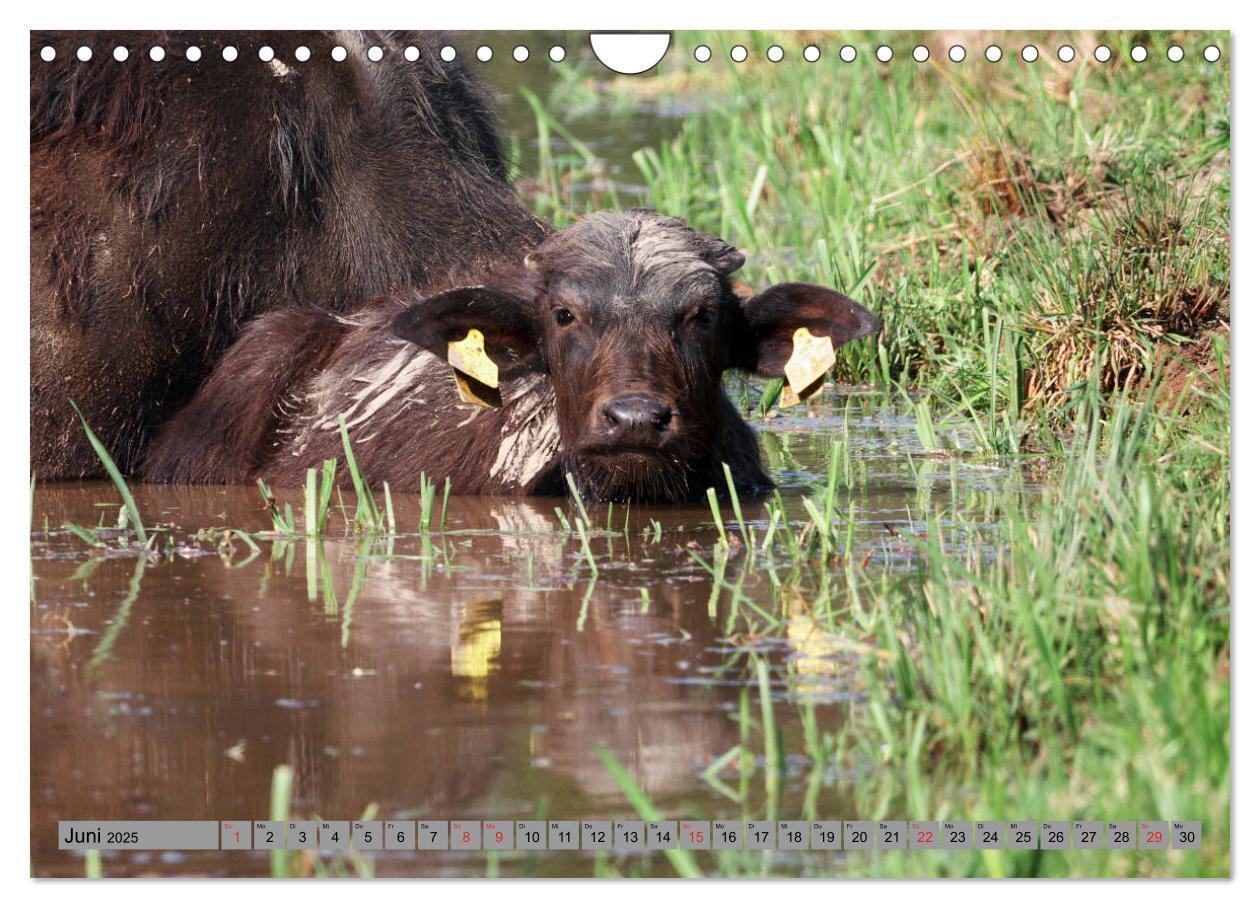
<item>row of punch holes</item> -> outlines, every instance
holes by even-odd
[[[1076,49],[1070,45],[1061,45],[1054,54],[1061,63],[1072,63],[1077,57]],[[1019,50],[1020,58],[1027,63],[1037,62],[1042,52],[1030,43]],[[802,50],[802,58],[809,63],[819,62],[823,55],[817,45],[809,44]],[[947,49],[947,57],[951,62],[962,63],[967,57],[966,48],[956,44]],[[1093,58],[1101,64],[1113,59],[1112,49],[1104,44],[1093,48]],[[894,60],[893,48],[883,43],[875,49],[875,57],[881,64]],[[1151,53],[1144,45],[1134,45],[1129,52],[1130,59],[1139,63],[1146,61]],[[731,61],[743,64],[751,54],[744,45],[735,45],[730,51]],[[932,53],[927,46],[920,44],[913,48],[911,56],[918,63],[927,63]],[[984,49],[984,58],[991,62],[999,62],[1005,54],[1000,46],[991,44]],[[859,56],[855,46],[845,44],[837,53],[842,62],[853,62]],[[697,62],[708,63],[714,55],[707,45],[698,45],[692,54]],[[1205,61],[1215,64],[1221,57],[1220,48],[1210,43],[1201,53]],[[782,46],[773,45],[766,50],[766,59],[776,64],[786,58]],[[1185,49],[1174,43],[1167,48],[1166,57],[1171,62],[1180,62],[1185,56]],[[567,56],[564,46],[554,45],[547,50],[548,58],[555,63],[563,62]],[[493,59],[493,48],[482,44],[475,51],[476,58],[483,63]],[[517,44],[512,51],[513,60],[524,62],[530,58],[529,48]],[[438,51],[441,59],[449,63],[457,58],[457,50],[447,44]],[[385,51],[378,45],[367,49],[367,58],[374,63],[384,59]],[[166,48],[154,45],[147,54],[155,63],[165,60]],[[275,59],[276,54],[272,47],[264,46],[258,50],[259,59],[266,63]],[[196,62],[202,58],[202,51],[198,46],[189,46],[185,51],[186,60]],[[330,51],[333,61],[341,62],[348,58],[346,47],[338,45]],[[76,58],[83,62],[91,61],[93,54],[91,47],[81,46],[76,50]],[[311,51],[305,45],[294,50],[294,58],[301,63],[311,58]],[[222,49],[223,60],[233,63],[238,57],[238,49],[229,45]],[[420,50],[413,46],[407,46],[402,56],[411,63],[419,59]],[[46,45],[40,52],[41,59],[49,63],[56,58],[56,49]],[[118,45],[113,52],[114,59],[121,62],[129,58],[130,50]]]

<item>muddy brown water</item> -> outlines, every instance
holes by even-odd
[[[845,781],[805,757],[800,707],[811,702],[821,727],[834,727],[863,695],[853,652],[818,652],[789,631],[749,640],[747,614],[710,572],[717,532],[708,506],[595,509],[590,519],[604,530],[591,541],[596,579],[577,539],[564,531],[555,508],[571,514],[573,503],[554,499],[451,498],[444,532],[420,534],[417,496],[395,495],[398,535],[391,539],[344,536],[335,516],[330,538],[314,543],[264,538],[272,525],[257,488],[135,487],[135,498],[148,523],[171,526],[172,545],[161,559],[140,558],[115,543],[96,551],[63,525],[111,527],[117,523],[120,497],[109,483],[39,485],[34,496],[31,609],[32,864],[36,875],[81,875],[84,856],[54,847],[57,819],[267,819],[273,769],[280,763],[295,767],[293,816],[356,819],[373,805],[379,819],[635,818],[635,812],[596,750],[606,746],[667,818],[804,817],[808,788],[814,817],[846,817]],[[903,407],[876,393],[828,391],[801,413],[758,425],[792,519],[804,522],[800,500],[821,482],[847,406],[851,456],[861,464],[861,483],[841,503],[855,502],[854,557],[913,582],[918,551],[911,539],[932,511],[983,522],[1012,476],[1003,469],[964,462],[929,471]],[[761,707],[753,654],[769,662],[773,707],[786,754],[785,777],[768,797],[763,765],[704,772],[740,742],[739,702],[747,689],[755,716]],[[106,875],[266,875],[269,858],[262,852],[104,853]],[[488,870],[484,853],[392,852],[368,855],[377,875],[480,875]],[[493,870],[504,875],[588,875],[601,869],[589,853],[512,853],[496,859]],[[737,551],[720,574],[770,614],[792,608],[762,572],[742,572]],[[658,856],[606,858],[622,873],[670,873]],[[260,534],[256,556],[242,540],[220,547],[223,526]],[[764,511],[748,502],[746,518],[764,529]],[[822,867],[840,858],[805,856]],[[759,731],[749,747],[761,759]],[[301,495],[280,494],[300,509]]]

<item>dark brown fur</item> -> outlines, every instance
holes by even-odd
[[[39,32],[31,34],[31,468],[41,480],[99,475],[101,468],[68,404],[74,399],[124,470],[133,468],[152,430],[189,399],[248,320],[264,312],[307,305],[345,313],[380,292],[448,280],[524,254],[548,231],[516,202],[507,182],[487,93],[462,65],[438,60],[442,37],[433,33]],[[386,49],[385,61],[368,62],[365,49],[373,43]],[[348,48],[348,59],[338,64],[329,55],[335,43]],[[275,48],[277,65],[258,60],[263,44]],[[422,51],[415,64],[401,58],[408,43]],[[197,64],[183,58],[191,43],[204,52]],[[80,44],[95,50],[89,63],[74,58]],[[110,56],[119,43],[131,51],[125,63]],[[292,57],[299,44],[313,52],[304,64]],[[150,61],[148,48],[165,47],[165,61]],[[58,51],[53,63],[38,57],[46,44]],[[220,53],[229,43],[240,55],[229,64]]]
[[[330,458],[345,459],[340,429],[343,420],[358,463],[369,484],[414,490],[423,471],[432,479],[450,478],[455,493],[543,494],[563,491],[565,473],[572,473],[582,495],[596,499],[674,501],[698,498],[710,487],[726,490],[722,464],[729,464],[739,493],[755,495],[770,489],[754,435],[722,391],[721,376],[727,368],[781,375],[792,331],[803,326],[840,344],[875,331],[878,323],[864,309],[836,292],[803,284],[782,284],[744,301],[733,294],[728,276],[744,258],[718,239],[698,233],[681,221],[640,210],[593,215],[542,242],[523,262],[491,271],[475,284],[404,293],[371,302],[352,317],[333,317],[315,312],[274,313],[257,320],[233,346],[194,400],[162,430],[145,459],[143,477],[166,482],[240,482],[260,477],[278,486],[298,486],[311,468]],[[475,328],[485,336],[487,354],[500,366],[503,407],[493,411],[460,401],[446,356],[449,344]],[[661,419],[651,424],[614,419],[609,408],[626,402],[650,404]]]

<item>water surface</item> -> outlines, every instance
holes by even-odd
[[[287,763],[296,769],[294,816],[456,819],[633,818],[636,814],[597,752],[609,749],[667,818],[845,817],[846,805],[832,768],[812,766],[802,742],[802,706],[808,702],[822,727],[834,727],[863,696],[857,665],[862,643],[819,633],[805,603],[811,591],[746,567],[747,551],[715,549],[718,533],[708,506],[595,509],[594,576],[580,541],[555,513],[575,514],[573,502],[549,499],[451,498],[444,531],[420,534],[417,496],[395,495],[397,536],[348,536],[335,514],[330,538],[315,542],[266,538],[272,523],[257,489],[137,486],[136,501],[149,522],[171,526],[174,542],[161,557],[142,557],[113,543],[96,551],[63,525],[114,527],[121,503],[111,484],[40,485],[34,503],[32,605],[32,835],[36,875],[82,874],[82,855],[54,849],[56,819],[266,819],[274,766]],[[821,482],[847,406],[849,446],[862,475],[836,511],[855,514],[852,561],[915,582],[919,537],[932,513],[950,513],[947,534],[977,534],[1013,477],[1005,470],[957,457],[944,466],[918,448],[913,422],[881,395],[851,389],[759,426],[795,526],[806,523],[799,501]],[[740,695],[760,714],[756,661],[766,660],[776,724],[783,739],[785,779],[770,791],[762,764],[705,772],[741,742]],[[267,874],[265,853],[105,853],[107,874]],[[374,855],[376,874],[483,873],[485,854],[391,852]],[[571,852],[503,855],[495,868],[501,874],[589,875],[595,858]],[[620,872],[670,872],[660,856],[612,858]],[[776,634],[758,635],[757,610],[789,619]],[[238,536],[224,542],[225,526],[254,534],[262,551],[256,554]],[[749,501],[744,516],[757,531],[765,529],[764,509]],[[300,493],[278,494],[300,507]]]

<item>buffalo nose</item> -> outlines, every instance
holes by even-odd
[[[672,418],[672,408],[667,404],[657,399],[641,395],[624,395],[610,400],[603,406],[602,411],[608,425],[618,433],[639,430],[665,430]]]

